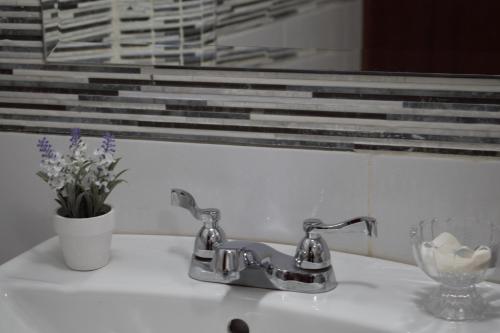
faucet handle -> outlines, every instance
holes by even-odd
[[[186,209],[191,212],[194,218],[204,223],[203,225],[197,234],[195,241],[194,254],[197,257],[205,259],[212,259],[214,255],[214,249],[227,239],[222,228],[218,225],[221,215],[219,209],[211,208],[202,209],[198,207],[194,198],[191,194],[184,190],[180,189],[171,189],[171,204],[174,206],[178,206]]]
[[[363,223],[365,224],[365,232],[368,236],[373,237],[371,236],[377,237],[377,222],[375,218],[367,216],[362,216],[360,217],[356,217],[340,223],[328,225],[322,222],[321,220],[312,218],[310,219],[306,219],[303,223],[303,228],[306,233],[312,238],[317,237],[318,231],[323,230],[339,230],[354,224]]]
[[[220,210],[216,208],[210,208],[202,209],[198,207],[194,198],[190,193],[184,190],[180,189],[171,189],[171,205],[178,206],[184,208],[191,212],[194,218],[203,222],[213,223],[217,223],[220,219]]]
[[[328,268],[331,264],[330,252],[327,244],[320,234],[320,231],[325,230],[337,230],[358,223],[365,223],[366,230],[365,231],[368,236],[377,236],[377,224],[375,219],[371,217],[357,217],[340,223],[328,225],[317,219],[308,219],[303,222],[303,228],[306,233],[305,237],[302,239],[297,248],[295,256],[295,263],[297,267],[304,269],[315,270]]]

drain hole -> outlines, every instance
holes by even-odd
[[[246,322],[240,319],[234,319],[230,321],[228,327],[228,332],[231,333],[250,333],[249,328]]]

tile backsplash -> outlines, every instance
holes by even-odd
[[[418,77],[350,74],[259,72],[239,70],[166,68],[159,66],[112,66],[57,64],[44,64],[39,0],[4,0],[0,9],[0,131],[61,134],[78,125],[87,134],[98,135],[105,131],[113,131],[118,137],[145,140],[191,142],[363,152],[378,151],[415,152],[467,156],[500,156],[500,78],[469,78]]]

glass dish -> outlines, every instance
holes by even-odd
[[[443,220],[433,219],[431,220],[421,221],[418,225],[411,228],[410,235],[414,256],[420,268],[430,277],[441,284],[426,300],[423,306],[434,316],[448,320],[474,320],[481,319],[485,313],[487,305],[476,289],[476,285],[490,276],[498,265],[500,237],[500,227],[488,221],[456,219]]]

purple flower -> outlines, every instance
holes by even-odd
[[[70,148],[70,149],[78,147],[79,144],[81,140],[80,128],[74,128],[72,129],[71,129]]]
[[[106,133],[105,133],[103,137],[103,141],[101,145],[101,149],[102,149],[104,153],[111,153],[111,154],[115,153],[116,149],[116,143],[114,138],[112,134],[108,132]]]
[[[55,151],[54,151],[52,146],[46,137],[41,138],[43,139],[38,140],[38,142],[37,146],[42,154],[42,158],[45,159],[51,159],[55,157]]]

